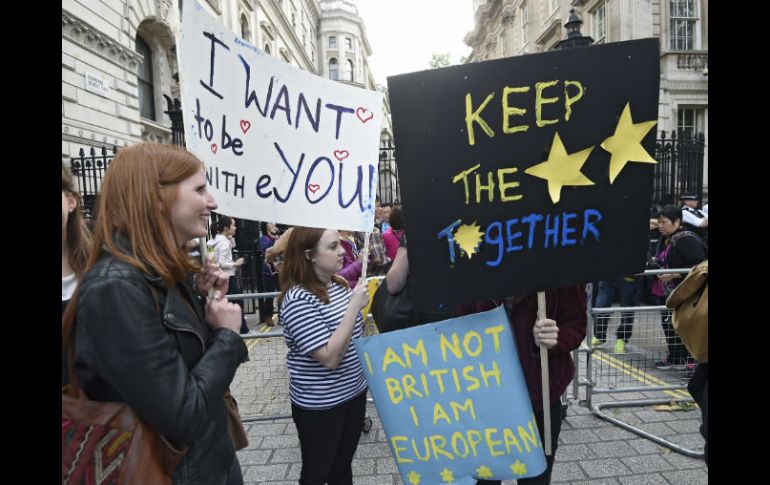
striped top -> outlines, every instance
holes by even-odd
[[[328,409],[352,399],[366,390],[366,381],[355,351],[352,339],[362,337],[363,319],[361,313],[357,315],[352,338],[345,356],[335,371],[326,368],[312,357],[311,353],[327,344],[332,334],[340,325],[350,300],[351,294],[350,290],[335,283],[331,283],[327,288],[330,300],[329,304],[325,304],[314,294],[299,286],[295,286],[287,291],[280,308],[279,320],[283,327],[284,338],[288,347],[287,364],[290,376],[289,392],[292,403],[303,409],[320,410]]]

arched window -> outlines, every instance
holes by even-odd
[[[137,75],[140,113],[141,117],[154,121],[156,121],[152,62],[152,52],[149,45],[137,34],[136,41],[136,51],[144,57],[139,67]]]
[[[353,82],[354,80],[354,64],[352,60],[348,59],[347,61],[349,73],[349,76],[347,80]]]
[[[245,41],[251,42],[251,34],[248,20],[246,15],[242,13],[241,18],[241,36]]]
[[[271,50],[269,44],[266,43],[264,46],[264,52],[269,55],[271,54]]]
[[[329,78],[332,80],[337,80],[339,79],[338,74],[338,62],[336,58],[331,58],[329,61]]]

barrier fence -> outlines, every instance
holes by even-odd
[[[573,352],[576,374],[572,384],[561,398],[565,415],[569,404],[586,406],[598,417],[687,456],[703,458],[703,451],[690,449],[617,417],[607,410],[613,408],[646,407],[674,402],[683,407],[697,411],[687,390],[687,384],[692,373],[692,367],[680,366],[663,370],[656,368],[656,363],[666,358],[669,343],[662,327],[662,319],[670,316],[670,312],[664,305],[649,306],[588,308],[587,338],[581,347]],[[239,367],[231,387],[237,399],[243,422],[249,422],[290,418],[291,406],[288,393],[289,379],[286,363],[286,348],[281,330],[274,327],[262,327],[261,331],[244,335],[249,351],[250,360]],[[614,353],[619,324],[631,322],[631,331],[622,353]],[[228,300],[255,299],[278,296],[277,292],[228,295]],[[598,325],[606,325],[606,341],[600,345],[591,345]],[[672,273],[686,274],[690,269],[646,270],[644,277]],[[378,333],[370,313],[365,320],[364,337]]]

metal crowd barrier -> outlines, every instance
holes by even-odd
[[[249,360],[239,367],[230,386],[231,392],[237,401],[242,422],[268,421],[291,418],[291,414],[286,412],[292,408],[289,396],[289,376],[286,364],[287,350],[281,328],[262,326],[259,330],[242,335],[249,349]],[[276,297],[280,292],[265,292],[263,293],[249,293],[226,295],[230,301]],[[377,330],[372,317],[369,313],[365,320],[363,333],[364,337],[376,334]],[[366,280],[381,280],[385,277],[373,277]],[[373,402],[371,397],[367,397],[369,402]]]
[[[673,402],[693,402],[687,390],[690,370],[657,370],[653,364],[667,355],[666,339],[661,326],[661,315],[670,312],[665,306],[624,307],[589,308],[586,344],[572,352],[576,370],[575,378],[562,397],[563,406],[579,403],[588,407],[594,415],[677,452],[691,457],[702,458],[705,454],[679,445],[608,414],[605,410],[612,408],[642,407]],[[285,361],[287,352],[281,329],[264,327],[263,331],[252,332],[243,336],[249,347],[250,360],[240,366],[230,388],[237,399],[243,422],[252,422],[290,418],[289,379]],[[630,312],[634,317],[632,334],[623,354],[614,354],[612,350],[617,326],[623,312]],[[591,343],[594,332],[594,322],[602,320],[607,322],[607,341],[602,345],[594,347]],[[277,296],[279,292],[227,295],[228,300],[253,299]],[[673,273],[686,274],[690,269],[647,270],[642,275],[653,275]],[[369,313],[365,321],[364,336],[374,335],[378,331]],[[611,399],[598,402],[593,398],[605,394]],[[581,400],[581,388],[585,397]],[[641,393],[645,398],[638,398]]]
[[[692,457],[703,458],[703,452],[692,450],[626,422],[605,412],[606,409],[650,406],[660,404],[694,402],[687,390],[687,384],[693,370],[688,367],[659,370],[654,364],[666,357],[668,352],[667,341],[662,328],[661,319],[672,312],[664,306],[649,306],[590,308],[586,342],[572,354],[577,371],[572,387],[572,397],[577,400],[579,395],[579,387],[585,387],[585,404],[596,416],[677,452]],[[622,354],[615,354],[613,350],[617,329],[624,313],[634,319],[631,336]],[[597,346],[592,345],[595,323],[607,323],[606,342]],[[689,269],[646,270],[642,275],[677,274],[687,274]],[[598,395],[610,395],[610,399],[597,402],[594,398]]]

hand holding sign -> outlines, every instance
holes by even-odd
[[[503,307],[491,311],[387,333],[354,342],[394,457],[404,483],[426,485],[449,483],[475,483],[475,478],[506,479],[537,476],[546,469],[545,459],[510,325]]]

